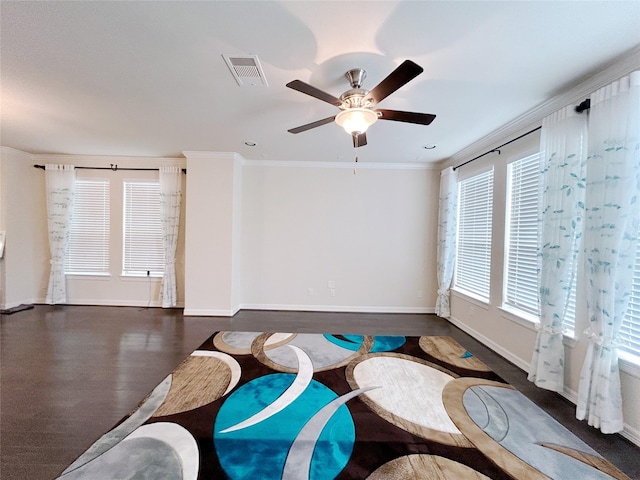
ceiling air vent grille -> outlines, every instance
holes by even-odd
[[[234,78],[239,86],[253,86],[262,85],[267,86],[268,84],[257,55],[238,56],[222,55],[229,68]]]

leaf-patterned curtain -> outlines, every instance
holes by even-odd
[[[445,318],[450,317],[450,290],[454,269],[455,262],[458,194],[457,175],[451,166],[441,172],[439,200],[439,212],[437,240],[437,276],[438,286],[435,313],[439,316]]]
[[[175,266],[177,243],[180,218],[180,210],[182,195],[182,181],[179,167],[161,167],[159,175],[160,185],[160,198],[161,218],[163,233],[163,243],[164,249],[165,265],[162,283],[162,308],[175,307],[177,300],[176,275]]]
[[[579,252],[584,210],[585,180],[585,167],[587,140],[586,114],[577,114],[572,106],[568,106],[545,118],[542,124],[540,151],[540,176],[538,270],[539,294],[539,312],[540,318],[535,346],[529,371],[528,379],[540,387],[562,393],[564,386],[564,362],[563,323],[569,304],[571,290],[576,280],[576,263]]]
[[[588,419],[588,423],[607,434],[623,430],[622,404],[617,351],[617,339],[621,324],[627,310],[631,291],[634,260],[640,225],[640,70],[599,90],[592,95],[589,125],[589,153],[587,161],[587,174],[585,232],[584,244],[589,328],[585,332],[590,340],[582,370],[578,395],[577,419]]]
[[[46,164],[45,169],[45,175],[48,233],[51,265],[46,300],[47,304],[58,304],[66,302],[66,287],[64,267],[75,191],[75,169],[73,165],[58,165]]]

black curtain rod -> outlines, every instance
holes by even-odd
[[[491,153],[498,152],[500,155],[500,148],[501,148],[522,138],[536,131],[541,129],[542,127],[540,126],[529,131],[497,147],[467,161],[453,168],[454,171],[463,166]]]
[[[529,131],[499,146],[480,155],[457,166],[453,168],[454,171],[463,166],[491,153],[498,152],[500,155],[500,148],[501,148],[543,128],[540,126]],[[586,110],[590,109],[590,99],[586,99],[574,108],[577,113],[581,113]]]
[[[132,171],[159,171],[159,168],[122,168],[115,164],[110,164],[110,167],[96,167],[76,166],[73,168],[78,169],[103,170],[119,171],[123,170]],[[45,165],[32,165],[36,168],[45,170]],[[186,174],[188,169],[182,169],[182,173]]]

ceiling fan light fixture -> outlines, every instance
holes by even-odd
[[[343,128],[348,133],[352,135],[365,133],[369,126],[376,122],[378,118],[377,113],[369,109],[363,108],[353,108],[346,110],[344,110],[337,114],[334,121]]]

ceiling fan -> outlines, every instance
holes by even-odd
[[[345,76],[352,87],[342,94],[339,98],[318,89],[300,80],[292,80],[286,86],[336,106],[341,110],[338,114],[288,130],[291,133],[296,134],[330,123],[334,121],[345,129],[352,137],[355,148],[367,145],[366,132],[367,128],[379,119],[419,124],[428,125],[435,119],[436,115],[430,114],[371,108],[423,72],[423,68],[410,60],[406,60],[370,91],[363,89],[362,84],[366,76],[366,70],[357,68],[345,72]]]

